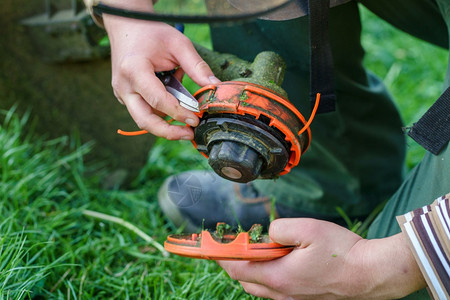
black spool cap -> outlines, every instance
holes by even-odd
[[[204,116],[194,131],[194,140],[198,151],[204,153],[208,158],[208,163],[218,175],[229,180],[242,183],[246,183],[254,180],[258,178],[265,179],[276,178],[285,167],[289,159],[289,149],[292,146],[285,141],[285,136],[255,117],[245,115],[223,114],[209,114]]]
[[[218,141],[212,145],[209,157],[208,162],[217,174],[224,178],[237,182],[246,183],[254,180],[259,177],[263,163],[263,161],[258,153],[250,147],[244,144],[234,141]]]

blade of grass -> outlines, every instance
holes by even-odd
[[[90,210],[83,210],[82,212],[84,215],[111,222],[118,224],[130,230],[142,238],[153,246],[160,251],[163,256],[166,257],[169,255],[162,245],[157,242],[151,237],[131,223],[120,218],[112,216],[102,213]]]

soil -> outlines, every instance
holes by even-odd
[[[111,177],[104,180],[105,184],[112,185],[122,182],[125,178],[125,184],[135,176],[146,161],[148,153],[155,139],[150,135],[129,138],[117,135],[116,130],[120,128],[126,130],[137,130],[136,126],[125,108],[116,101],[111,88],[111,68],[109,56],[95,57],[81,61],[62,62],[56,63],[48,62],[48,57],[54,56],[55,49],[61,42],[61,37],[57,35],[52,36],[48,34],[49,30],[44,26],[32,28],[21,24],[21,20],[45,12],[45,0],[1,0],[0,6],[0,71],[0,108],[8,110],[14,105],[18,105],[18,111],[23,112],[32,108],[32,117],[37,120],[36,131],[50,138],[68,135],[78,132],[82,142],[95,141],[95,146],[86,160],[102,160],[110,171]],[[71,8],[71,0],[51,1],[59,6],[54,10]],[[65,50],[78,46],[67,44]]]

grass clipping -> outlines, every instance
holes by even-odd
[[[111,222],[118,224],[130,230],[139,236],[154,247],[159,250],[164,257],[168,257],[169,254],[160,243],[157,242],[151,237],[131,223],[120,218],[112,216],[102,213],[90,210],[82,210],[83,215],[84,215]]]

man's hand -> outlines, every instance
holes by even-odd
[[[171,70],[180,67],[174,75],[180,80],[185,72],[200,86],[216,83],[220,80],[215,78],[210,68],[197,53],[189,39],[174,28],[164,23],[129,19],[105,14],[103,18],[105,27],[108,33],[111,45],[112,65],[112,84],[115,95],[120,102],[126,106],[130,114],[140,128],[146,130],[155,135],[172,140],[181,139],[193,139],[193,132],[191,128],[169,124],[162,118],[167,115],[178,121],[194,126],[198,125],[198,118],[194,113],[180,106],[177,100],[166,91],[161,81],[155,76],[155,72]],[[145,1],[149,7],[139,9],[151,9],[151,1]],[[121,6],[127,7],[126,3]]]
[[[233,279],[240,281],[245,291],[256,296],[267,298],[280,299],[381,299],[400,297],[424,287],[424,280],[402,234],[379,240],[365,240],[348,230],[333,223],[311,219],[302,219],[282,219],[276,220],[270,225],[269,235],[273,241],[286,245],[295,245],[296,247],[291,253],[281,258],[266,262],[240,262],[224,261],[218,262]]]

